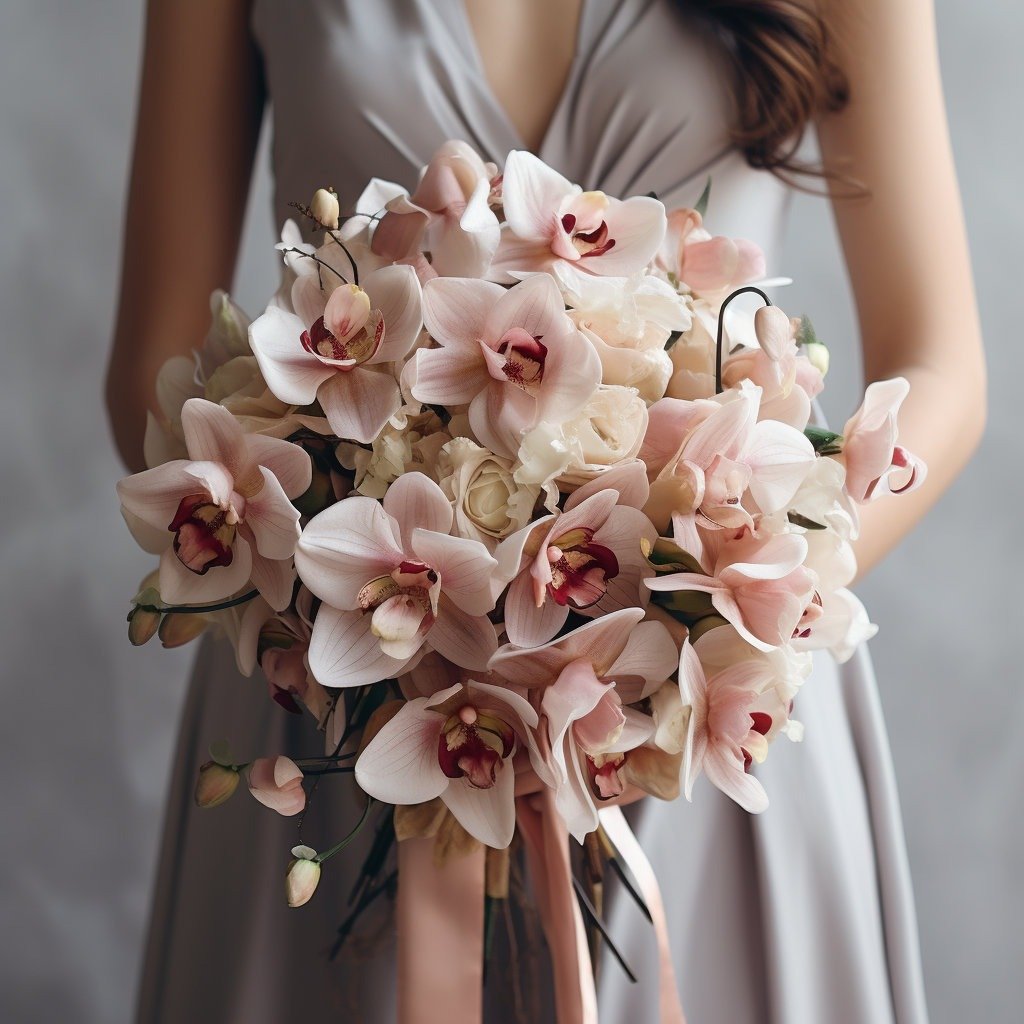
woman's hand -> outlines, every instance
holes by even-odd
[[[114,436],[125,463],[134,471],[144,468],[142,449],[147,408],[155,408],[154,387],[158,370],[171,355],[186,354],[200,343],[209,325],[209,293],[231,284],[264,103],[261,66],[249,29],[248,0],[218,0],[214,3],[149,0],[140,93],[124,239],[121,286],[114,345],[108,369],[106,399]]]
[[[984,428],[986,393],[985,366],[964,221],[946,119],[939,68],[932,0],[828,0],[824,8],[852,89],[849,107],[820,121],[818,133],[825,168],[862,181],[872,193],[868,199],[834,199],[833,208],[856,301],[863,346],[865,383],[901,375],[911,382],[911,391],[900,412],[900,441],[929,465],[925,485],[909,495],[862,508],[862,529],[857,551],[861,574],[880,560],[923,516],[957,476],[979,443]]]

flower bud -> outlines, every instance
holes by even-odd
[[[315,192],[310,205],[310,212],[317,221],[326,228],[334,230],[338,228],[339,224],[340,207],[337,194],[332,190],[320,188]]]
[[[203,615],[192,613],[167,613],[159,624],[159,636],[164,647],[169,649],[178,647],[190,642],[203,633],[209,624],[207,620]]]
[[[289,907],[299,907],[308,902],[316,890],[320,878],[321,868],[316,851],[306,846],[299,845],[291,849],[294,859],[290,862],[286,878],[286,894]]]
[[[136,605],[130,612],[127,618],[128,624],[128,634],[130,642],[135,646],[145,645],[156,634],[161,622],[161,613],[155,609]]]
[[[823,377],[827,374],[830,363],[830,355],[827,346],[820,342],[815,341],[804,344],[800,349],[810,362],[820,373]]]
[[[239,773],[235,767],[223,765],[211,760],[204,763],[200,768],[195,790],[195,803],[202,808],[211,808],[223,803],[231,797],[238,785]]]
[[[789,317],[777,306],[772,305],[759,308],[754,315],[754,329],[760,348],[773,360],[780,360],[792,341],[792,327]]]

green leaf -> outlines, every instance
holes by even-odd
[[[807,314],[801,314],[800,319],[800,324],[796,338],[796,343],[801,346],[819,342],[812,322]]]
[[[842,450],[843,435],[818,427],[809,426],[804,429],[805,436],[809,439],[816,453],[820,456],[825,456],[839,454]]]
[[[695,211],[703,218],[706,213],[710,198],[712,178],[709,175],[704,188],[694,207]]]

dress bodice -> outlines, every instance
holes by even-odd
[[[372,176],[414,187],[420,169],[445,139],[462,138],[499,166],[509,150],[526,148],[488,83],[463,0],[255,0],[252,27],[263,54],[272,109],[276,220],[288,217],[288,201],[306,201],[316,188],[330,183],[349,207]],[[709,174],[713,180],[709,225],[714,232],[751,238],[765,249],[773,271],[789,191],[769,173],[750,168],[730,139],[732,103],[727,60],[708,26],[669,0],[582,0],[575,59],[538,155],[574,182],[622,197],[653,192],[669,206],[694,205]]]

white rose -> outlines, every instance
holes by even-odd
[[[519,453],[521,465],[516,472],[517,482],[545,485],[554,478],[566,489],[572,489],[613,466],[636,457],[640,449],[648,423],[647,405],[635,389],[619,386],[602,386],[595,392],[581,412],[573,420],[560,424],[541,423],[524,434]]]
[[[391,483],[406,472],[419,471],[435,479],[440,449],[450,438],[438,416],[432,410],[418,411],[417,407],[403,406],[388,422],[368,450],[349,441],[338,444],[337,457],[342,466],[355,471],[354,490],[361,494],[379,499],[383,497]]]
[[[671,361],[665,351],[665,345],[672,331],[683,331],[690,327],[692,317],[685,300],[663,281],[646,274],[638,274],[628,278],[597,278],[567,265],[555,268],[562,290],[570,309],[569,315],[595,348],[602,362],[603,383],[635,387],[646,401],[652,402],[662,397],[672,371]]]
[[[507,536],[529,523],[540,492],[540,486],[519,483],[515,480],[511,461],[496,455],[465,437],[455,437],[442,447],[438,465],[439,484],[454,505],[456,529],[460,536],[481,541],[492,549],[498,540]]]

